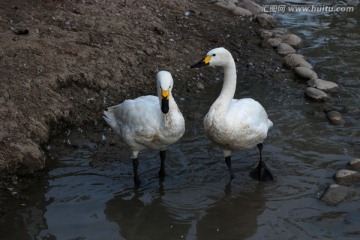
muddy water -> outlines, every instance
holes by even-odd
[[[355,195],[336,206],[328,206],[318,200],[325,187],[335,182],[332,177],[337,170],[345,168],[349,160],[360,155],[360,116],[346,115],[347,124],[340,126],[330,125],[322,114],[316,114],[324,104],[309,101],[303,97],[305,82],[298,79],[285,79],[281,82],[275,82],[264,79],[238,79],[236,98],[252,96],[263,104],[274,123],[264,147],[264,157],[276,178],[273,183],[257,183],[248,176],[258,161],[258,149],[233,153],[233,163],[236,177],[229,185],[227,169],[220,150],[203,136],[202,118],[219,92],[221,81],[212,83],[196,96],[177,96],[178,102],[186,117],[187,129],[184,138],[168,150],[167,176],[163,182],[158,181],[159,157],[156,151],[143,151],[140,156],[140,175],[143,185],[134,190],[129,150],[124,145],[108,146],[108,140],[114,138],[114,134],[100,123],[89,128],[69,130],[66,134],[48,144],[49,159],[45,176],[35,185],[19,194],[17,189],[9,189],[8,194],[1,195],[0,229],[1,239],[312,239],[354,239],[360,237],[360,185],[355,183],[351,185],[355,190]],[[360,104],[360,80],[358,76],[360,47],[359,13],[334,14],[277,14],[293,32],[302,36],[307,44],[300,52],[308,58],[321,78],[339,83],[342,90],[332,95],[330,103],[338,107]]]

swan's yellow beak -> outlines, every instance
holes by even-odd
[[[169,90],[161,90],[161,94],[163,99],[169,100]]]
[[[197,63],[194,64],[190,67],[193,68],[198,68],[209,65],[210,61],[212,56],[208,56],[210,55],[207,56]]]
[[[170,94],[169,89],[167,90],[161,90],[161,94],[162,98],[161,103],[161,109],[164,114],[168,113],[169,109],[169,100]]]

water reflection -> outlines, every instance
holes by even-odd
[[[265,198],[260,193],[264,187],[261,183],[254,189],[247,188],[247,191],[241,192],[237,192],[246,189],[238,186],[233,189],[229,183],[221,187],[219,183],[210,183],[193,186],[185,186],[177,188],[166,187],[162,188],[155,192],[149,189],[130,191],[126,192],[122,192],[106,203],[105,214],[109,220],[118,223],[120,230],[120,235],[126,239],[239,239],[243,239],[254,234],[257,228],[257,217],[265,210]]]

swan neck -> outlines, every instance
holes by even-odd
[[[223,67],[224,71],[224,80],[222,90],[218,99],[218,101],[220,101],[224,104],[229,104],[233,98],[235,93],[236,87],[237,76],[236,73],[236,69],[234,61],[230,61],[229,64],[228,64]]]

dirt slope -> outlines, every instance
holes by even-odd
[[[71,0],[63,1],[48,0],[38,1],[23,0],[0,2],[0,171],[3,177],[10,174],[25,175],[32,174],[43,168],[45,163],[45,156],[41,146],[53,135],[70,125],[77,126],[101,121],[102,110],[127,98],[155,93],[155,73],[160,70],[170,70],[176,82],[176,93],[181,94],[197,94],[199,82],[206,86],[206,80],[196,71],[188,69],[190,65],[196,61],[212,48],[222,46],[231,50],[238,61],[239,74],[266,77],[273,74],[280,65],[280,58],[273,51],[261,48],[257,32],[259,25],[250,18],[244,18],[233,15],[205,0],[183,1],[160,0],[124,1]]]

